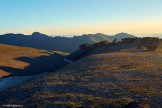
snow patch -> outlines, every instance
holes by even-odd
[[[33,76],[13,76],[15,77],[4,78],[0,79],[0,91],[5,90],[10,87],[12,87],[16,85],[24,82],[33,78]]]
[[[65,62],[72,63],[72,61],[67,59],[64,59]]]
[[[5,78],[1,78],[0,81],[0,91],[6,90],[7,89],[11,87],[13,87],[17,85],[32,79],[38,77],[42,77],[47,75],[48,73],[49,75],[49,72],[45,72],[40,74],[29,76],[17,76]]]

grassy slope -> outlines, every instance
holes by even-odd
[[[29,60],[29,62],[28,62],[21,60],[19,60],[17,59],[22,57],[28,59],[32,58],[30,59],[34,61],[35,61],[42,57],[46,58],[47,59],[49,55],[51,55],[57,53],[61,55],[65,56],[68,54],[61,52],[58,51],[54,52],[49,52],[44,50],[40,50],[32,48],[22,47],[13,46],[2,44],[0,44],[0,77],[7,76],[11,74],[11,73],[2,68],[6,67],[19,70],[23,69],[22,70],[31,65]],[[39,64],[40,60],[35,63],[38,64]],[[46,61],[45,59],[43,60]]]
[[[111,40],[110,40],[108,36],[100,34],[101,35],[97,34],[93,36],[94,37],[89,39],[94,43],[96,43],[107,40],[109,41],[113,41]]]
[[[60,70],[55,73],[48,74],[47,76],[38,78],[24,84],[11,89],[7,92],[3,92],[3,96],[5,98],[1,100],[7,100],[7,103],[13,103],[33,105],[37,103],[41,106],[44,105],[48,105],[52,107],[56,104],[62,104],[70,106],[77,106],[83,104],[89,106],[90,103],[91,106],[100,107],[97,105],[105,104],[111,108],[115,107],[120,108],[121,106],[126,104],[133,100],[139,100],[145,101],[152,105],[153,107],[157,108],[162,106],[162,60],[162,44],[156,52],[148,52],[143,49],[142,50],[130,49],[121,50],[116,52],[97,54],[81,59],[71,64]]]

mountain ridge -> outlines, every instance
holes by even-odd
[[[78,49],[79,45],[86,43],[92,44],[97,43],[101,41],[108,40],[108,41],[112,41],[117,38],[120,37],[118,40],[120,41],[122,37],[123,38],[129,37],[131,38],[136,37],[131,35],[130,35],[126,33],[123,35],[122,33],[122,36],[119,36],[120,34],[113,36],[109,36],[101,33],[91,34],[83,34],[82,36],[64,37],[57,36],[55,37],[48,36],[48,35],[37,32],[33,32],[31,35],[17,34],[7,33],[9,34],[0,35],[0,43],[12,45],[18,46],[29,47],[46,50],[54,50],[66,52],[71,52],[69,53],[76,51]]]

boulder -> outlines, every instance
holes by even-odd
[[[159,45],[160,41],[159,42],[159,38],[155,37],[146,37],[142,38],[138,46],[137,45],[137,49],[143,48],[142,47],[142,46],[145,47],[150,51],[155,51]]]

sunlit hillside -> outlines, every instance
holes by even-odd
[[[12,46],[3,44],[0,44],[0,77],[8,76],[13,75],[11,76],[22,75],[30,75],[38,73],[45,72],[53,71],[59,66],[56,66],[60,61],[64,59],[64,57],[68,54],[66,53],[65,53],[57,51],[52,51],[40,50],[31,48],[23,47]]]

